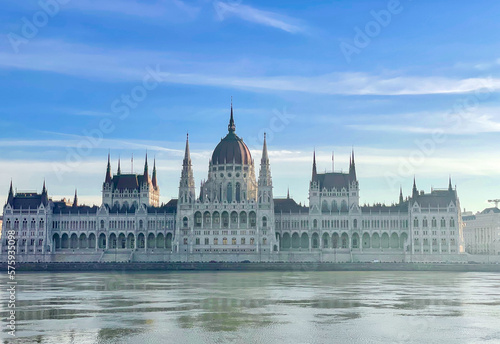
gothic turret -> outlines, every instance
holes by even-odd
[[[112,176],[111,173],[110,155],[108,152],[108,156],[107,169],[105,179],[105,183],[111,183]]]
[[[416,180],[414,176],[413,186],[412,193],[412,198],[414,198],[418,196],[418,190],[416,184]]]
[[[117,175],[120,175],[121,174],[120,161],[120,157],[118,160],[118,164]]]
[[[41,199],[41,203],[45,205],[45,206],[48,205],[48,194],[45,183],[45,179],[44,181],[42,190]]]
[[[152,184],[155,189],[156,189],[158,185],[157,184],[157,178],[156,169],[155,158],[154,161],[152,177]]]
[[[349,174],[351,181],[351,182],[357,180],[355,164],[354,155],[354,150],[352,150],[352,155],[350,159]]]
[[[315,151],[314,149],[313,156],[313,160],[312,177],[312,181],[315,181],[317,176],[316,157],[315,159]]]
[[[146,153],[144,169],[143,176],[143,183],[147,185],[150,182],[148,168],[147,153]]]
[[[187,135],[185,150],[185,153],[183,161],[183,166],[182,170],[179,191],[179,202],[184,203],[192,203],[195,199],[195,186],[191,160],[190,155],[189,140],[189,136]]]
[[[267,204],[269,209],[269,204],[273,203],[272,182],[270,165],[267,148],[266,134],[264,134],[264,139],[262,155],[258,183],[258,200],[260,204]]]
[[[402,191],[402,187],[400,185],[400,189],[399,202],[400,205],[403,204],[404,200]]]
[[[9,204],[12,206],[13,206],[14,196],[12,182],[12,180],[11,180],[9,192],[7,202]]]
[[[449,182],[448,191],[452,192],[453,190],[452,186],[451,175],[449,178]]]
[[[262,155],[260,169],[258,184],[259,188],[261,186],[272,186],[271,174],[270,165],[267,148],[266,135],[265,133],[264,135],[264,139]]]
[[[72,206],[75,207],[79,206],[78,205],[77,190],[76,188],[75,191],[74,198]]]

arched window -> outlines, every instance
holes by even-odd
[[[337,201],[335,200],[333,200],[332,205],[332,212],[337,212],[339,211]]]
[[[357,228],[357,219],[354,219],[353,222],[353,228]]]
[[[213,244],[216,245],[218,245],[218,238],[214,238],[213,240]]]
[[[419,221],[415,216],[414,221],[414,227],[418,228],[419,226]]]
[[[318,224],[318,223],[317,219],[314,219],[313,224],[313,228],[317,228]]]
[[[446,222],[444,217],[443,216],[440,222],[442,223],[440,223],[442,228],[445,228],[446,226]]]
[[[348,210],[347,202],[344,200],[342,200],[341,205],[341,211],[343,212],[347,212]]]
[[[325,200],[323,200],[322,203],[322,205],[321,209],[323,213],[331,211],[330,210],[328,204],[329,203]]]
[[[250,238],[250,245],[254,245],[255,241],[255,239],[254,238]]]
[[[104,220],[101,220],[100,223],[100,228],[103,229],[104,229]]]
[[[140,220],[139,223],[139,229],[143,229],[143,220]]]
[[[236,245],[237,243],[236,238],[232,238],[232,245]]]
[[[31,222],[31,229],[35,229],[36,227],[36,220],[33,218]]]
[[[240,183],[236,183],[236,189],[235,194],[236,202],[240,202],[241,200],[241,195],[240,197],[241,191],[241,187]]]
[[[183,219],[183,228],[187,228],[188,226],[188,219],[189,218],[185,217]]]
[[[27,219],[25,219],[23,220],[22,229],[27,229]]]
[[[223,245],[227,245],[227,239],[225,236],[223,239]]]
[[[432,227],[435,228],[437,227],[437,221],[435,217],[433,217],[432,220]]]
[[[231,214],[230,219],[231,217],[231,224],[236,225],[238,222],[238,213],[234,211]]]
[[[268,217],[264,216],[262,218],[262,224],[263,228],[267,228],[267,218]]]
[[[454,228],[455,226],[455,221],[452,217],[450,220],[450,228]]]
[[[423,222],[423,227],[426,228],[428,227],[428,222],[427,218],[424,217]]]
[[[263,245],[266,245],[267,243],[267,238],[263,238]]]
[[[230,183],[228,183],[227,188],[227,202],[230,203],[232,202],[233,198],[233,193],[232,184]]]

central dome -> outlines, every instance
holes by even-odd
[[[235,133],[235,126],[233,116],[233,110],[231,105],[231,114],[230,121],[228,127],[228,134],[221,141],[216,147],[213,152],[212,159],[212,165],[225,164],[232,164],[233,162],[236,164],[251,164],[252,160],[251,156],[250,151],[242,139],[238,137]]]

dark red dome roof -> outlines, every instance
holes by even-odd
[[[228,128],[228,134],[221,141],[216,147],[213,153],[212,158],[212,164],[216,165],[219,164],[233,163],[240,164],[251,164],[252,158],[250,152],[248,148],[241,138],[238,137],[235,133],[235,125],[233,117],[233,109],[231,103],[231,114],[229,123]]]
[[[252,160],[251,154],[248,148],[241,138],[240,138],[233,132],[229,132],[221,141],[216,147],[213,153],[212,158],[212,164],[219,164],[232,163],[241,164],[250,164]]]

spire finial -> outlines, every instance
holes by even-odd
[[[418,196],[418,192],[416,184],[416,178],[414,174],[413,186],[412,195],[414,197]]]
[[[267,143],[266,137],[266,133],[264,133],[264,137],[263,148],[262,154],[261,163],[267,164],[269,160],[268,156]]]
[[[314,181],[316,178],[317,172],[316,163],[315,150],[314,148],[313,155],[313,163],[312,180]]]
[[[11,179],[9,192],[7,202],[8,204],[12,204],[14,197],[13,188],[12,179]]]
[[[110,183],[112,178],[111,173],[110,155],[110,153],[108,150],[108,158],[106,174],[105,179],[105,183]]]
[[[157,184],[156,167],[156,160],[154,156],[153,170],[152,177],[152,183],[153,187],[157,188]]]
[[[233,113],[233,109],[232,96],[231,98],[231,109],[230,120],[228,126],[228,130],[231,134],[231,132],[235,132],[235,126]]]
[[[287,189],[287,199],[290,199],[289,186]]]
[[[120,175],[121,173],[120,161],[120,157],[119,155],[118,164],[117,175]]]

